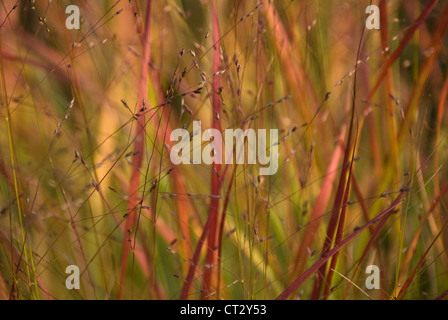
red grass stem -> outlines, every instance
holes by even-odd
[[[136,136],[134,149],[134,153],[136,155],[132,164],[132,171],[128,194],[129,194],[128,209],[128,215],[126,222],[126,230],[133,230],[136,219],[136,214],[134,208],[138,205],[139,197],[140,172],[139,170],[143,162],[145,139],[145,114],[143,113],[138,116],[138,124],[136,130]],[[152,0],[147,1],[145,28],[143,38],[143,53],[139,86],[138,109],[139,110],[143,109],[147,99],[148,75],[148,68],[150,60],[150,36],[151,14],[151,8]],[[121,299],[123,295],[129,252],[133,244],[128,242],[127,236],[124,236],[123,241],[121,264],[121,270],[119,286],[118,298]]]

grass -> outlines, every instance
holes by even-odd
[[[0,73],[1,77],[0,140],[0,299],[446,299],[448,290],[447,167],[447,52],[448,5],[442,1],[373,1],[380,9],[380,30],[365,29],[365,9],[371,1],[183,1],[77,1],[81,14],[81,30],[67,30],[65,25],[67,1],[2,1],[0,8]],[[273,176],[258,176],[260,165],[228,164],[171,164],[171,131],[185,127],[193,136],[192,123],[201,119],[203,129],[279,129],[279,169]],[[380,267],[380,290],[366,289],[366,267],[373,264]],[[65,268],[77,264],[81,273],[79,290],[67,290]]]

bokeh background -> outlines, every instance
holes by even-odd
[[[0,7],[1,88],[0,131],[0,299],[8,299],[366,299],[444,299],[448,293],[447,168],[447,52],[448,2],[427,0],[353,1],[250,1],[234,0],[90,1],[2,0]],[[274,176],[258,176],[259,165],[171,165],[169,132],[179,127],[192,131],[192,121],[201,119],[203,128],[279,129],[279,168]],[[81,13],[80,30],[67,30],[65,7],[76,3]],[[380,6],[380,30],[365,28],[367,5]],[[79,290],[68,290],[65,285],[68,265],[77,265],[81,273]],[[368,290],[365,283],[369,264],[380,267],[380,290]]]

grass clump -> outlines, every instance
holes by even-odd
[[[276,2],[238,1],[103,1],[80,1],[80,30],[68,30],[65,26],[67,1],[2,1],[0,21],[1,128],[0,149],[0,299],[445,299],[448,288],[447,261],[447,140],[447,50],[448,6],[442,1],[379,1],[381,30],[365,29],[367,2],[351,1]],[[278,171],[272,176],[259,176],[260,165],[232,164],[171,164],[171,131],[182,127],[192,133],[193,121],[199,120],[203,129],[279,129]],[[366,266],[377,265],[381,271],[379,290],[366,290]],[[80,268],[80,290],[68,290],[65,285],[69,264]]]

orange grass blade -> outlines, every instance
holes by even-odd
[[[209,214],[211,218],[210,225],[210,231],[208,237],[208,243],[206,260],[206,264],[214,267],[204,269],[204,278],[202,298],[209,296],[213,287],[217,287],[212,282],[212,275],[216,269],[214,268],[217,264],[217,244],[218,220],[219,198],[215,197],[211,199]],[[215,75],[220,69],[221,64],[220,59],[220,36],[218,18],[215,6],[214,0],[210,0],[210,5],[213,24],[213,39],[214,45],[212,73]],[[221,104],[218,89],[221,85],[221,78],[220,74],[213,77],[212,84],[212,95],[213,117],[213,128],[221,131],[220,117],[218,117],[221,113]],[[211,195],[219,196],[220,182],[220,177],[221,165],[213,162]],[[220,149],[217,154],[221,154]]]
[[[221,220],[219,225],[218,244],[219,248],[218,249],[218,260],[217,283],[217,299],[218,301],[220,297],[221,281],[221,267],[222,247],[223,235],[226,216],[226,212],[230,198],[230,193],[232,188],[236,170],[237,166],[235,165],[234,169],[230,178],[229,185],[226,194],[226,196],[221,216]]]
[[[406,130],[414,118],[413,114],[418,106],[420,100],[426,83],[430,74],[432,71],[436,62],[442,47],[442,41],[448,27],[448,3],[444,8],[435,31],[434,36],[432,43],[432,47],[434,51],[425,61],[420,71],[405,111],[405,116],[406,122],[402,122],[402,124],[399,129],[398,135],[398,139],[400,139],[406,131]]]
[[[423,22],[429,14],[439,0],[431,0],[417,19],[412,25],[406,33],[403,39],[400,43],[398,47],[389,57],[383,66],[382,70],[375,84],[371,90],[368,96],[367,100],[370,101],[378,88],[380,84],[384,79],[387,74],[388,70],[396,60],[401,54],[405,47],[411,39],[413,35],[417,29]]]

